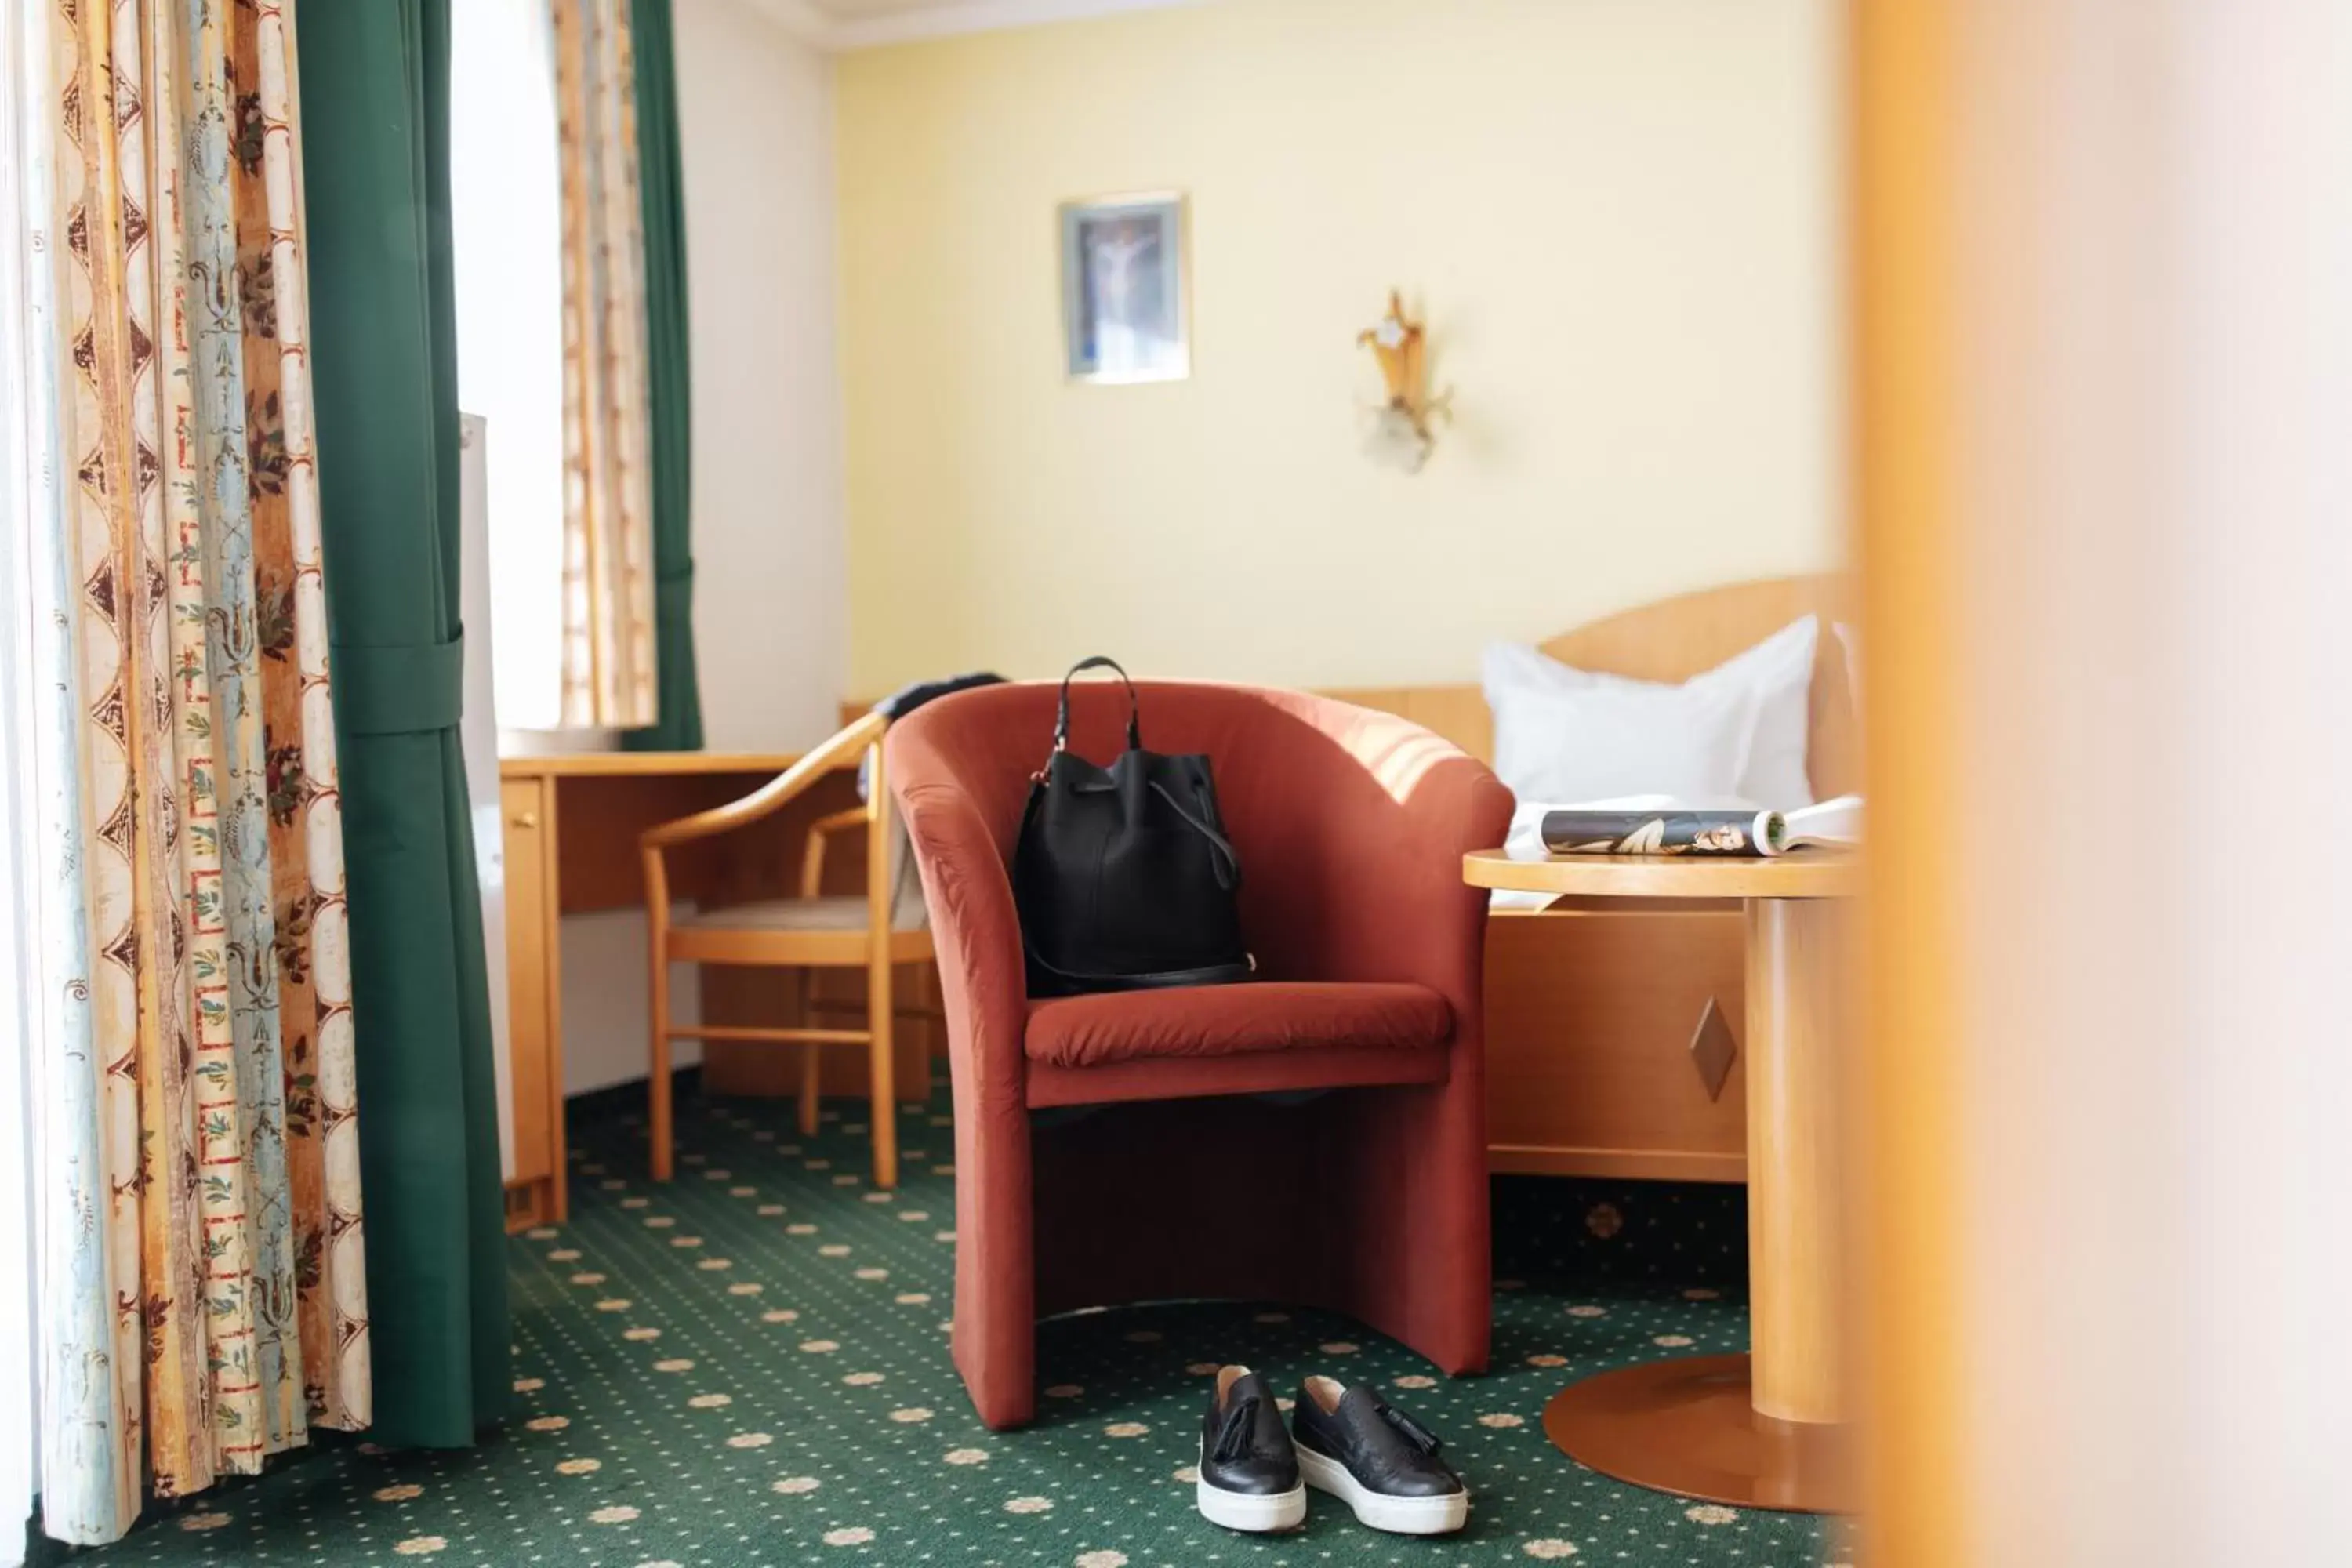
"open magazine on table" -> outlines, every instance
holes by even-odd
[[[1544,849],[1552,856],[1594,854],[1739,857],[1772,857],[1808,847],[1851,849],[1861,841],[1863,798],[1850,795],[1787,812],[1750,808],[1700,807],[1662,797],[1542,810],[1538,834]]]

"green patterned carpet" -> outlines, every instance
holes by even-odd
[[[1078,1314],[1040,1328],[1041,1419],[1029,1431],[992,1435],[973,1416],[947,1356],[953,1234],[951,1133],[944,1097],[901,1120],[907,1179],[895,1195],[868,1186],[863,1126],[833,1116],[803,1147],[783,1103],[683,1100],[680,1179],[662,1189],[643,1178],[642,1121],[625,1097],[574,1108],[573,1223],[512,1242],[518,1414],[507,1431],[471,1453],[391,1455],[341,1438],[149,1517],[119,1545],[58,1557],[121,1563],[552,1564],[571,1568],[719,1568],[832,1562],[1045,1568],[1173,1568],[1257,1563],[1440,1565],[1566,1560],[1616,1568],[1795,1568],[1822,1562],[1823,1529],[1811,1520],[1695,1505],[1610,1482],[1567,1461],[1541,1436],[1542,1404],[1572,1376],[1642,1359],[1742,1348],[1742,1212],[1738,1190],[1506,1179],[1497,1183],[1495,1372],[1449,1382],[1403,1349],[1332,1315],[1242,1304],[1164,1306]],[[1407,1541],[1367,1531],[1330,1500],[1313,1496],[1307,1527],[1286,1537],[1231,1536],[1197,1517],[1190,1486],[1204,1376],[1229,1359],[1257,1366],[1287,1390],[1308,1370],[1377,1384],[1442,1436],[1474,1491],[1473,1522],[1459,1537]]]

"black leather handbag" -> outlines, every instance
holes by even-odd
[[[1240,862],[1223,829],[1208,758],[1203,755],[1161,755],[1143,749],[1136,689],[1115,661],[1099,656],[1079,661],[1063,679],[1051,752],[1034,780],[1014,851],[1013,879],[1033,995],[1219,984],[1246,979],[1253,968],[1237,916]],[[1068,751],[1070,679],[1095,667],[1118,672],[1130,697],[1125,751],[1105,769]]]

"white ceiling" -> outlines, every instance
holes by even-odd
[[[814,7],[838,24],[885,16],[900,16],[909,12],[954,7],[954,0],[811,0]]]
[[[846,50],[916,39],[1076,19],[1088,16],[1195,3],[1199,0],[742,0],[823,48]]]

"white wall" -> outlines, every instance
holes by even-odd
[[[1842,560],[1840,4],[1822,0],[1232,0],[873,49],[842,57],[837,79],[854,691],[973,667],[1043,676],[1104,648],[1140,673],[1332,686],[1469,680],[1486,640],[1545,638],[1630,605],[1741,578],[1829,569]],[[1064,374],[1055,206],[1093,194],[1176,187],[1188,195],[1193,374],[1147,387],[1074,384]],[[1426,470],[1408,479],[1362,452],[1380,378],[1357,341],[1395,286],[1427,316],[1433,381],[1455,395]]]
[[[646,960],[647,925],[642,910],[625,910],[563,917],[561,935],[563,1089],[568,1096],[646,1078],[648,1059]],[[689,965],[676,968],[672,994],[672,1018],[683,1022],[698,1018],[698,971]],[[700,1042],[680,1041],[674,1047],[674,1061],[682,1068],[700,1062]]]
[[[739,0],[676,0],[675,17],[691,324],[696,636],[707,746],[717,752],[803,749],[831,732],[844,686],[847,630],[835,308],[831,65],[825,57]],[[565,1091],[572,1094],[644,1076],[646,1058],[645,920],[639,911],[567,917],[562,930]],[[673,999],[677,1016],[692,1017],[698,1001],[692,970],[679,970]],[[698,1046],[684,1046],[680,1065],[699,1060]]]
[[[677,0],[675,7],[693,341],[696,620],[707,745],[715,750],[803,747],[831,732],[844,687],[847,608],[843,520],[839,374],[836,361],[832,73],[827,58],[739,0]]]

